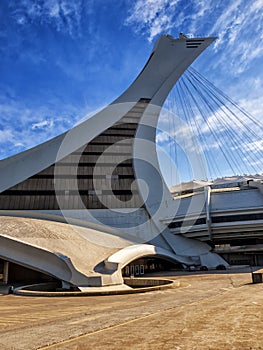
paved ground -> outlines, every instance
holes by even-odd
[[[242,273],[200,274],[196,272],[191,275],[168,277],[181,281],[182,287],[178,288],[140,294],[103,296],[98,297],[46,298],[38,297],[0,296],[0,350],[23,349],[68,349],[72,350],[101,349],[136,349],[213,350],[252,350],[263,349],[263,326],[262,322],[263,308],[263,284],[251,284],[251,273]]]

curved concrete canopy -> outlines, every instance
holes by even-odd
[[[173,262],[177,262],[188,265],[192,264],[192,260],[186,257],[180,256],[173,253],[167,250],[153,245],[145,244],[139,244],[130,246],[129,246],[120,250],[113,254],[105,261],[105,265],[110,268],[114,264],[118,264],[122,268],[129,264],[131,262],[137,259],[145,257],[158,257],[166,259]]]
[[[101,275],[94,271],[94,267],[104,259],[119,249],[109,248],[91,243],[85,236],[100,234],[105,239],[115,239],[116,237],[108,233],[92,229],[82,227],[75,230],[73,225],[51,221],[28,218],[2,216],[0,219],[0,257],[19,264],[48,274],[70,283],[77,285],[92,285],[94,284],[98,286],[102,284]],[[83,235],[79,234],[81,228]]]

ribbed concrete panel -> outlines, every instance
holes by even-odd
[[[144,111],[148,104],[149,100],[141,99],[120,121],[104,131],[81,149],[75,151],[57,163],[50,166],[37,174],[1,193],[0,198],[0,209],[11,210],[47,210],[68,209],[80,209],[84,206],[89,209],[118,208],[130,208],[139,207],[142,205],[135,179],[133,168],[132,153],[133,141],[137,128],[138,123]],[[54,176],[56,176],[56,187],[54,181]]]

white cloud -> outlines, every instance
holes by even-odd
[[[10,156],[20,151],[28,149],[48,140],[64,132],[74,125],[82,116],[86,114],[87,110],[81,110],[71,105],[64,105],[62,109],[56,111],[53,104],[50,108],[44,106],[37,108],[30,108],[22,102],[16,101],[0,96],[0,159]]]
[[[257,123],[262,123],[263,116],[262,116],[263,96],[256,97],[254,98],[250,98],[249,96],[240,100],[239,101],[239,105],[246,109],[250,114],[252,119],[253,118],[256,122]],[[257,85],[255,81],[255,85],[254,88],[257,89]],[[262,88],[258,88],[258,91],[262,91]]]
[[[35,123],[33,123],[31,129],[32,127],[32,130],[42,129],[47,128],[51,128],[55,125],[54,124],[53,120],[45,120]]]
[[[166,32],[170,30],[172,26],[172,22],[174,15],[174,11],[179,0],[170,1],[168,0],[150,0],[146,1],[142,0],[137,0],[134,4],[133,8],[131,9],[129,17],[126,19],[125,24],[133,26],[136,32],[146,31],[148,35],[148,40],[151,42],[156,35]]]
[[[214,45],[214,50],[218,55],[219,59],[214,62],[214,68],[218,68],[218,66],[229,74],[234,75],[239,75],[248,69],[254,61],[263,56],[263,47],[261,44],[263,37],[263,0],[255,0],[251,1],[241,0],[232,0],[219,3],[212,0],[194,0],[191,2],[187,2],[180,0],[173,1],[165,0],[135,0],[128,16],[124,23],[129,26],[137,33],[147,35],[149,41],[152,41],[155,37],[168,31],[182,31],[194,35],[219,36]]]
[[[219,37],[214,46],[215,51],[221,50],[220,53],[221,58],[216,65],[222,65],[227,62],[226,66],[232,74],[239,75],[247,69],[255,59],[261,57],[263,53],[263,48],[260,44],[263,37],[263,27],[262,23],[263,11],[263,1],[259,0],[253,2],[241,0],[237,0],[233,2],[229,2],[229,5],[224,8],[224,12],[219,16],[208,34],[217,33]]]
[[[16,147],[23,147],[26,145],[22,144],[24,143],[18,142],[13,145]]]
[[[67,32],[72,36],[78,36],[80,33],[81,18],[83,11],[82,4],[82,0],[76,0],[72,1],[68,0],[46,0],[42,3],[38,3],[33,0],[22,0],[20,4],[16,4],[16,7],[13,12],[13,15],[19,25],[26,25],[33,21],[37,21],[42,24],[54,25],[57,31]]]
[[[4,129],[6,130],[0,130],[0,143],[12,142],[12,141],[14,137],[12,130],[8,129]]]
[[[236,23],[240,22],[237,18],[238,14],[242,16],[242,14],[240,11],[239,7],[241,4],[243,0],[235,0],[234,2],[229,1],[227,5],[228,6],[224,6],[224,12],[223,10],[221,14],[216,20],[216,21],[210,31],[210,34],[215,33],[221,32],[223,29],[227,30],[233,28],[235,23],[236,21]]]
[[[136,0],[133,4],[128,17],[125,21],[125,24],[131,26],[135,32],[142,34],[142,33],[146,33],[150,42],[158,35],[172,31],[177,27],[178,33],[183,30],[190,36],[193,36],[200,27],[200,22],[203,22],[204,17],[208,16],[213,12],[215,5],[212,0],[195,0],[191,2],[187,2],[180,0],[176,0],[172,1],[168,0],[150,0],[146,1],[142,0]]]
[[[243,147],[248,151],[257,153],[255,152],[258,152],[263,151],[263,140],[259,140],[246,144],[243,145]],[[262,165],[262,159],[259,159],[259,160],[261,163]]]

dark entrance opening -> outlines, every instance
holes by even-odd
[[[262,266],[263,264],[263,254],[255,251],[256,252],[250,252],[222,253],[221,256],[231,265],[243,265],[258,266]]]
[[[15,263],[6,261],[2,259],[0,259],[0,282],[4,282],[10,285],[11,284],[16,285],[40,283],[58,281],[54,278],[46,274],[23,266]],[[5,264],[9,264],[7,268],[4,268]]]
[[[4,260],[0,259],[0,282],[3,282],[4,274]]]
[[[122,269],[122,274],[124,277],[137,276],[142,276],[147,273],[153,272],[173,270],[182,270],[183,268],[182,264],[166,260],[166,259],[155,257],[142,257],[144,258],[140,258],[133,261],[127,265]]]

